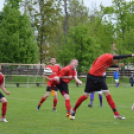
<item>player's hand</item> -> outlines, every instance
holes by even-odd
[[[132,54],[132,57],[134,57],[134,54]]]
[[[77,82],[80,86],[82,83],[82,81],[78,80],[77,81]]]
[[[119,66],[120,68],[125,65],[122,63],[120,63]]]
[[[81,81],[77,83],[80,85],[83,83]]]
[[[59,82],[60,78],[57,76],[56,75],[53,79],[57,82]]]
[[[10,92],[8,91],[4,92],[8,95],[10,95]]]

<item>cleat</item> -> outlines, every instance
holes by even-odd
[[[76,113],[72,108],[71,111],[71,115],[74,120],[75,118],[75,113]]]
[[[37,110],[38,111],[40,107],[38,104],[36,111]]]
[[[69,114],[66,114],[66,117],[70,119],[71,120],[73,120],[76,119]]]
[[[53,108],[53,111],[56,112],[57,112],[56,108]]]
[[[100,103],[100,107],[103,107],[102,103],[101,105]]]
[[[4,122],[9,122],[5,119],[7,118],[1,118],[1,121]]]
[[[93,107],[93,105],[92,104],[88,104],[88,107]]]
[[[125,120],[125,117],[124,117],[120,115],[114,115],[114,119],[118,119]]]

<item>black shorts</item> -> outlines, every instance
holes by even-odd
[[[49,86],[47,86],[46,91],[51,91],[51,87]],[[58,91],[58,89],[55,85],[54,90],[57,91]]]
[[[4,97],[5,97],[0,91],[0,99]]]
[[[66,94],[70,95],[69,94],[68,84],[65,82],[61,80],[59,85],[58,83],[56,86],[60,91],[62,95]]]
[[[106,82],[106,77],[101,77],[90,75],[88,72],[87,77],[85,89],[84,91],[87,93],[90,93],[94,91],[107,90],[108,90],[108,88]]]

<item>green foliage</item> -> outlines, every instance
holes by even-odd
[[[69,26],[76,26],[81,23],[83,24],[87,24],[88,22],[88,16],[89,12],[88,14],[88,9],[85,5],[84,7],[84,3],[82,1],[76,0],[70,0],[69,7]]]
[[[62,47],[58,52],[59,56],[58,58],[59,58],[61,63],[66,64],[64,63],[69,63],[71,59],[75,58],[78,59],[79,63],[78,70],[80,73],[81,71],[86,69],[87,70],[92,63],[95,58],[100,54],[99,47],[100,49],[100,45],[99,44],[95,44],[94,39],[91,37],[89,37],[89,27],[86,25],[79,24],[78,26],[74,27],[70,27],[68,35],[66,38],[67,43],[64,45]]]
[[[118,38],[116,41],[117,46],[118,50],[117,53],[122,54],[132,54],[134,51],[134,44],[133,46],[134,42],[134,29],[132,29],[124,33],[122,38]],[[134,59],[132,58],[127,58],[127,61],[126,59],[122,60],[126,62],[124,63],[129,63],[129,62],[133,63],[134,61]]]
[[[59,12],[61,11],[60,4],[61,2],[58,0],[59,1],[51,0],[39,0],[41,1],[35,0],[26,0],[26,3],[25,10],[30,16],[32,20],[32,24],[36,29],[37,35],[37,39],[39,48],[39,52],[40,56],[39,55],[40,63],[46,63],[48,58],[52,57],[54,55],[53,52],[52,46],[54,39],[54,38],[58,38],[56,36],[57,30],[58,20],[60,17],[60,16]]]
[[[89,109],[88,105],[90,101],[90,98],[83,102],[81,106],[77,109],[76,120],[70,120],[65,117],[66,113],[65,105],[65,101],[62,95],[58,92],[57,112],[52,112],[53,104],[53,98],[50,93],[50,95],[47,99],[42,105],[39,111],[36,111],[37,104],[38,104],[41,98],[44,94],[44,87],[24,88],[22,87],[18,88],[12,87],[8,87],[13,85],[8,85],[7,90],[11,92],[11,95],[6,95],[2,92],[6,97],[8,104],[6,116],[8,123],[1,122],[1,130],[0,130],[2,134],[90,134],[88,133],[95,134],[124,134],[128,133],[129,134],[133,134],[134,118],[134,111],[130,110],[133,103],[133,96],[134,92],[133,88],[129,87],[125,87],[125,85],[120,84],[119,88],[114,87],[114,85],[108,84],[110,92],[120,114],[126,117],[126,120],[120,120],[114,119],[114,115],[112,110],[108,104],[104,96],[103,97],[103,107],[100,107],[97,93],[95,93],[93,107]],[[84,84],[78,87],[76,87],[75,83],[71,83],[73,84],[69,84],[69,92],[71,105],[73,108],[78,98],[83,94],[84,90]],[[118,90],[119,94],[116,94]],[[128,99],[124,99],[124,95],[126,98]]]
[[[10,3],[10,2],[5,5],[3,13],[4,13],[0,26],[1,31],[0,34],[0,38],[1,42],[0,44],[1,48],[0,53],[0,62],[8,63],[6,62],[13,63],[37,63],[38,59],[38,49],[36,41],[36,39],[34,36],[34,32],[32,28],[31,27],[31,23],[29,18],[25,13],[21,15],[21,14],[18,8],[15,7],[15,5],[12,8],[12,4],[15,4],[15,0],[14,3]],[[17,5],[17,2],[16,3]]]

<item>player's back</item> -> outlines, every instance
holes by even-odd
[[[89,74],[96,76],[102,76],[103,74],[110,65],[111,67],[112,63],[113,55],[111,54],[104,54],[102,55],[95,60],[90,70],[89,69]]]

